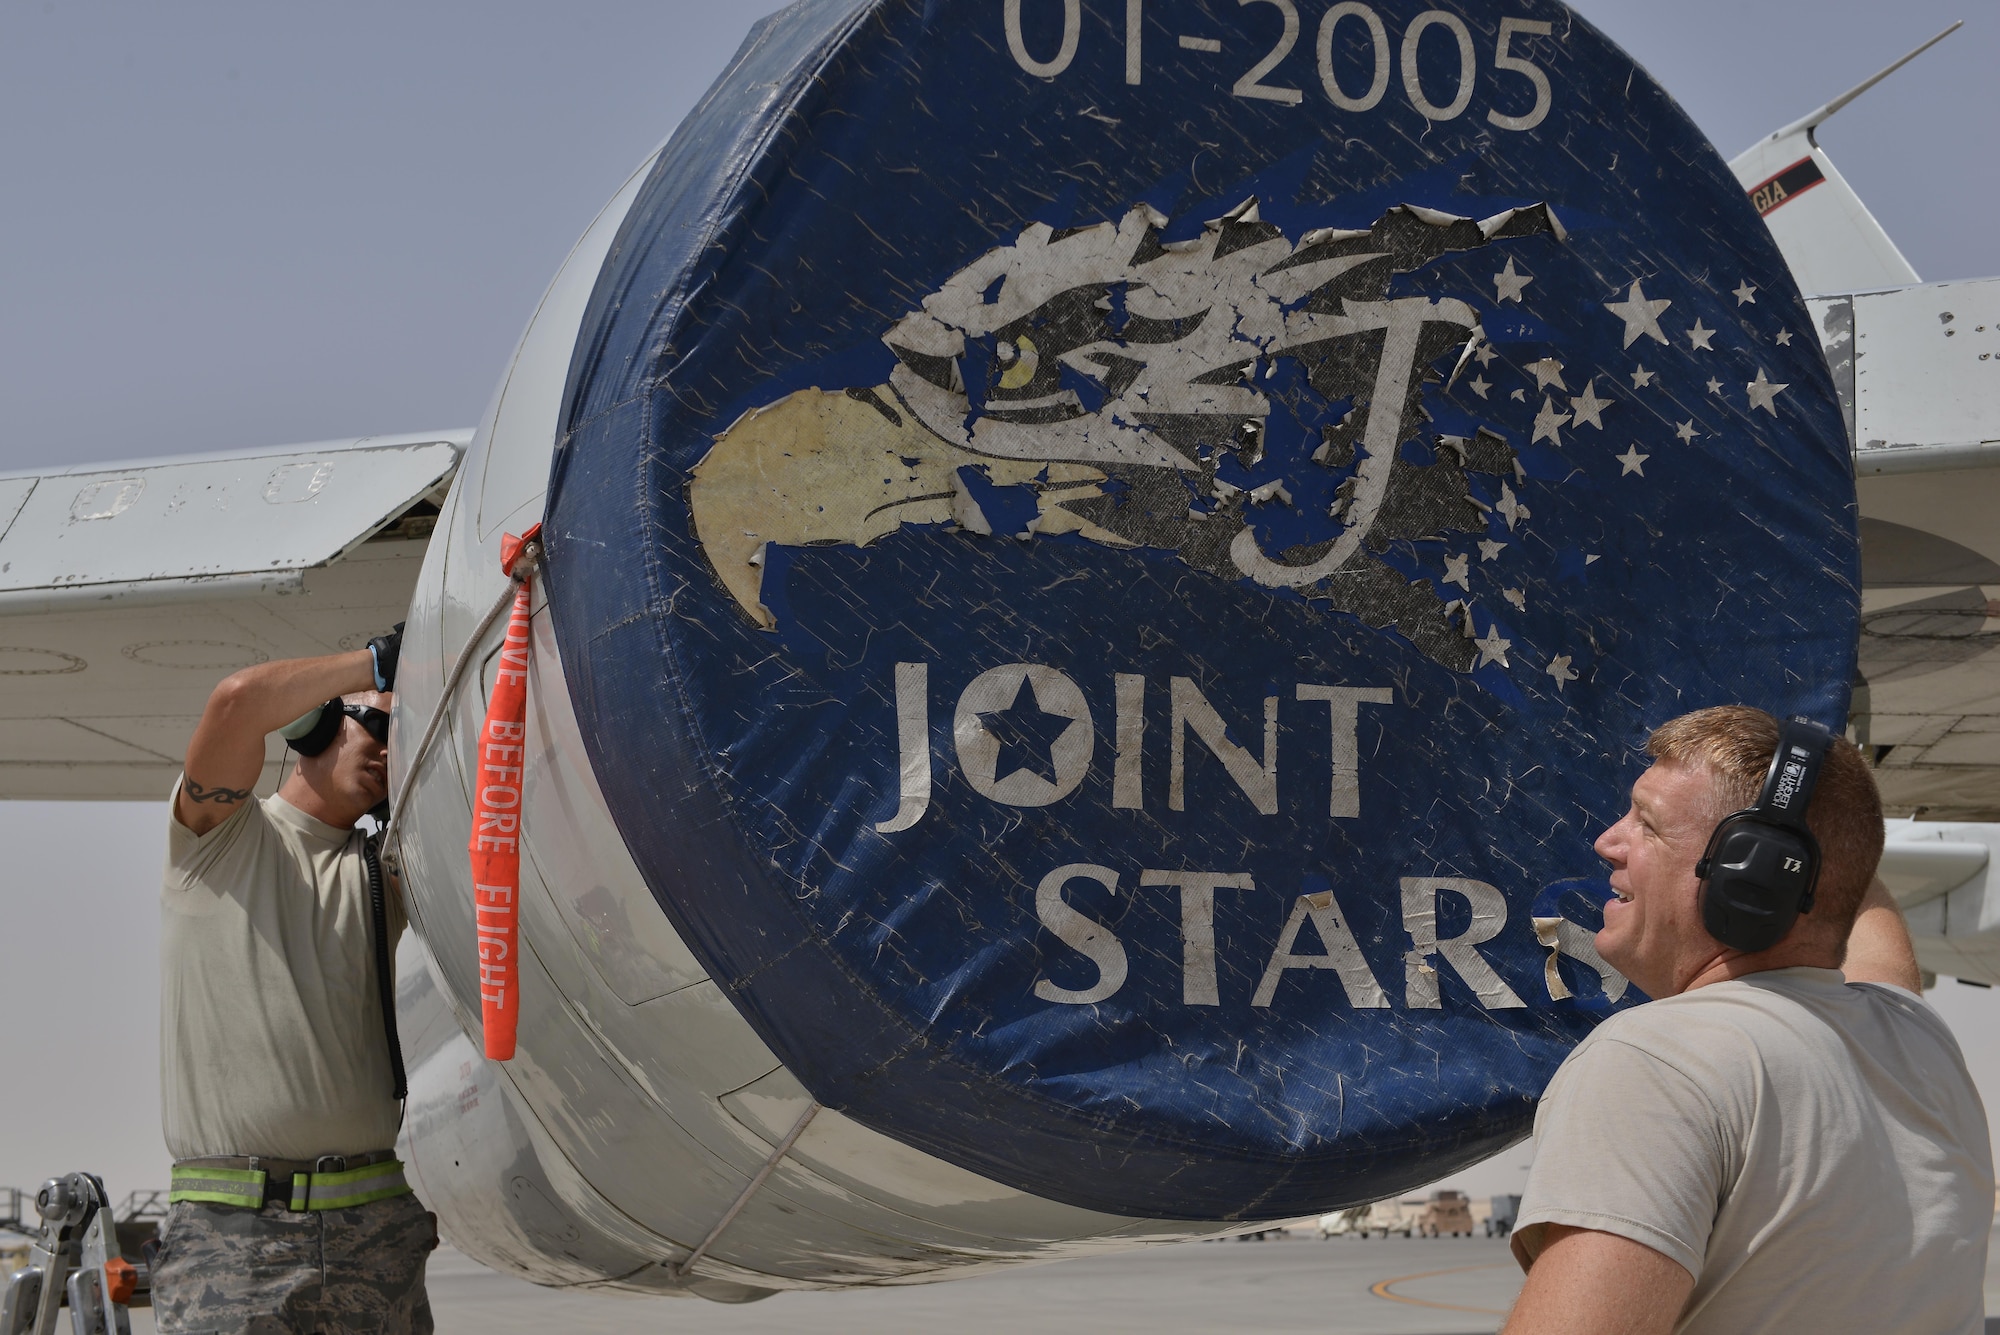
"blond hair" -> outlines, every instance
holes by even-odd
[[[1883,810],[1878,790],[1858,747],[1837,735],[1823,765],[1807,814],[1809,826],[1823,853],[1813,918],[1846,938],[1879,864],[1884,844]],[[1678,717],[1657,728],[1647,740],[1646,752],[1657,760],[1704,769],[1713,777],[1713,821],[1754,804],[1779,741],[1780,723],[1773,715],[1752,707],[1735,705],[1706,708]]]

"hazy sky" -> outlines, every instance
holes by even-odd
[[[625,175],[694,102],[768,3],[422,3],[116,5],[0,0],[0,470],[474,424],[525,319],[574,238]],[[2000,17],[1989,0],[1590,0],[1576,7],[1621,42],[1672,91],[1727,157],[1833,96],[1958,17],[1967,29],[1829,123],[1821,140],[1926,279],[1984,276],[2000,270],[2000,176],[1986,143],[2000,118]],[[0,1186],[84,1166],[106,1174],[114,1194],[166,1182],[157,1111],[156,904],[164,806],[0,804]],[[2000,1103],[2000,994],[1946,985],[1935,996],[1956,1025],[1991,1105]],[[1519,1152],[1459,1180],[1481,1193],[1518,1182]]]

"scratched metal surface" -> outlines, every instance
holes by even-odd
[[[1646,730],[1689,707],[1740,699],[1841,723],[1853,673],[1859,578],[1842,417],[1807,314],[1779,256],[1721,159],[1643,70],[1560,4],[809,1],[763,24],[663,155],[603,268],[573,364],[549,498],[550,604],[586,743],[616,820],[656,897],[712,975],[815,1097],[879,1131],[1013,1186],[1088,1208],[1162,1217],[1277,1217],[1390,1195],[1521,1137],[1547,1075],[1603,1013],[1638,998],[1591,960],[1596,832],[1618,813]]]

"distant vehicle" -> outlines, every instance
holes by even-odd
[[[1317,1226],[1318,1235],[1322,1239],[1345,1235],[1366,1236],[1369,1227],[1368,1221],[1374,1207],[1370,1205],[1360,1205],[1325,1214],[1319,1218]]]
[[[1323,1238],[1344,1235],[1363,1237],[1375,1234],[1385,1238],[1393,1232],[1408,1238],[1418,1233],[1420,1220],[1430,1203],[1422,1199],[1382,1201],[1367,1205],[1353,1207],[1321,1216],[1318,1222],[1318,1233]]]
[[[1491,1198],[1491,1211],[1485,1222],[1486,1236],[1508,1237],[1512,1232],[1522,1198],[1518,1194],[1496,1195]]]
[[[1396,1201],[1384,1202],[1377,1204],[1374,1222],[1381,1236],[1385,1238],[1392,1232],[1396,1232],[1407,1238],[1413,1236],[1426,1203],[1420,1197]]]
[[[1473,1225],[1469,1198],[1460,1190],[1440,1190],[1433,1193],[1417,1212],[1414,1221],[1416,1233],[1430,1237],[1472,1235]]]

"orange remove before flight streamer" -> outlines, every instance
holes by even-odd
[[[518,587],[502,644],[485,719],[479,736],[472,827],[468,843],[475,910],[485,1056],[500,1061],[514,1056],[519,1006],[518,915],[522,792],[532,573],[514,574],[522,550],[539,538],[540,524],[521,536],[503,535],[502,571],[517,579]]]

